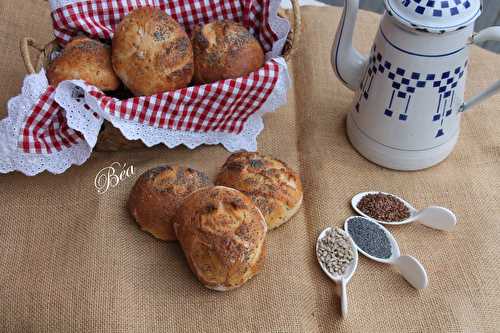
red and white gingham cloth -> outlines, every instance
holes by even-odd
[[[31,113],[27,118],[20,135],[19,143],[24,152],[29,152],[50,154],[55,151],[61,151],[64,147],[68,148],[82,140],[83,136],[78,132],[68,127],[67,121],[64,116],[63,111],[54,100],[55,88],[50,85],[45,92],[40,97],[38,102],[34,107]]]
[[[157,95],[120,100],[106,96],[94,87],[88,85],[86,90],[95,99],[102,112],[110,116],[144,125],[173,130],[199,132],[218,132],[236,134],[241,133],[248,118],[258,111],[273,92],[280,74],[278,61],[269,57],[263,68],[245,77],[221,81],[206,85],[190,87]],[[174,18],[189,31],[196,25],[220,19],[229,19],[241,22],[259,39],[265,51],[269,55],[276,41],[280,38],[271,28],[269,21],[271,0],[169,0],[90,0],[69,3],[56,9],[52,13],[55,36],[62,45],[78,33],[82,31],[94,38],[111,40],[115,27],[127,13],[137,8],[145,6],[153,6],[161,8]],[[55,100],[55,87],[49,86],[34,106],[20,133],[18,145],[26,153],[50,154],[81,142],[84,138],[80,133],[68,127],[64,111]]]

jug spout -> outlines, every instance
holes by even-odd
[[[332,49],[331,60],[333,68],[337,76],[346,86],[352,90],[354,90],[358,88],[362,78],[363,71],[367,62],[367,58],[359,53],[353,46],[353,35],[359,4],[359,0],[344,0],[344,9],[341,21],[338,27],[334,43]]]

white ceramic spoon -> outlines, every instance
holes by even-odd
[[[369,192],[363,192],[356,195],[352,198],[351,203],[354,210],[359,214],[363,216],[374,220],[382,224],[395,225],[399,225],[411,223],[417,221],[426,226],[431,228],[448,231],[452,230],[457,225],[457,219],[453,212],[448,209],[443,207],[433,206],[418,211],[406,201],[395,195],[388,193],[376,191],[371,191]],[[380,193],[393,196],[399,199],[407,206],[410,212],[410,216],[408,219],[401,221],[394,221],[390,222],[377,220],[363,213],[357,206],[362,197],[368,194],[376,194]]]
[[[352,248],[353,254],[353,259],[349,265],[346,269],[343,275],[331,274],[321,261],[318,255],[318,248],[320,240],[325,237],[327,232],[333,228],[329,227],[322,231],[318,238],[316,245],[316,252],[317,258],[321,268],[326,275],[337,284],[340,284],[341,290],[340,299],[341,297],[341,312],[342,316],[346,316],[348,307],[347,298],[347,284],[350,280],[354,273],[357,267],[358,255],[356,247],[354,242],[351,238],[345,231],[340,229],[341,233],[348,238]]]
[[[427,287],[428,283],[428,278],[425,269],[418,260],[411,256],[401,256],[398,244],[393,236],[385,227],[373,220],[358,216],[354,216],[349,218],[345,221],[344,228],[355,244],[359,252],[371,259],[379,262],[396,266],[396,267],[405,279],[416,289],[423,289]],[[392,249],[392,253],[390,257],[386,259],[379,258],[371,255],[356,243],[349,230],[349,224],[352,219],[359,218],[363,219],[365,223],[372,223],[377,225],[380,229],[384,231],[390,242]]]

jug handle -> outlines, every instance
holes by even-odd
[[[468,101],[462,104],[459,111],[464,112],[500,91],[500,80],[499,80],[487,89],[479,94]],[[500,26],[493,27],[487,28],[478,33],[473,35],[471,39],[471,43],[478,44],[487,41],[500,41]]]

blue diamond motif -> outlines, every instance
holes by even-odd
[[[391,67],[391,63],[390,63],[386,61],[385,60],[384,66],[386,69],[390,69]]]
[[[394,80],[395,78],[395,74],[392,72],[390,72],[388,76],[390,78],[388,79]]]
[[[399,120],[404,121],[406,121],[408,117],[406,114],[400,114],[399,116]]]
[[[415,72],[413,72],[411,78],[416,80],[420,79],[420,74]]]
[[[433,116],[433,121],[437,121],[442,117],[438,114]]]
[[[435,81],[433,85],[433,87],[439,87],[441,85],[441,81]]]
[[[458,74],[460,72],[461,68],[462,67],[457,67],[454,72],[456,74]]]
[[[408,93],[414,93],[415,92],[415,88],[413,87],[407,87],[407,89],[406,89]]]
[[[402,80],[402,84],[407,85],[411,84],[410,83],[410,80],[406,78],[403,78]]]
[[[405,72],[405,70],[403,69],[398,67],[396,71],[397,74],[399,75],[404,76]]]
[[[433,0],[428,0],[426,6],[428,7],[432,7],[430,8],[434,7],[435,3],[435,1]]]
[[[433,12],[433,16],[436,17],[442,17],[442,10],[436,10],[436,8]]]
[[[449,72],[444,72],[442,75],[442,79],[446,79],[449,78],[451,73],[448,71]]]
[[[444,135],[444,133],[443,129],[439,129],[437,135],[436,133],[436,138]]]
[[[446,91],[446,86],[441,87],[439,89],[439,93],[442,93]]]
[[[406,93],[401,91],[399,91],[397,96],[400,98],[406,98]]]
[[[471,5],[469,1],[465,1],[467,2],[464,2],[463,6],[466,8],[469,8]]]
[[[447,1],[441,1],[441,8],[449,8],[449,2]]]
[[[417,87],[422,88],[426,86],[426,82],[424,81],[418,81],[416,85]]]
[[[384,113],[386,116],[391,117],[392,117],[393,111],[386,109]]]
[[[454,7],[450,9],[451,15],[454,16],[459,14],[459,12],[457,8],[455,7]]]
[[[400,89],[401,85],[400,83],[394,82],[393,81],[392,87],[395,89]]]
[[[426,80],[431,81],[433,81],[435,79],[436,75],[434,74],[428,74],[426,78]]]

